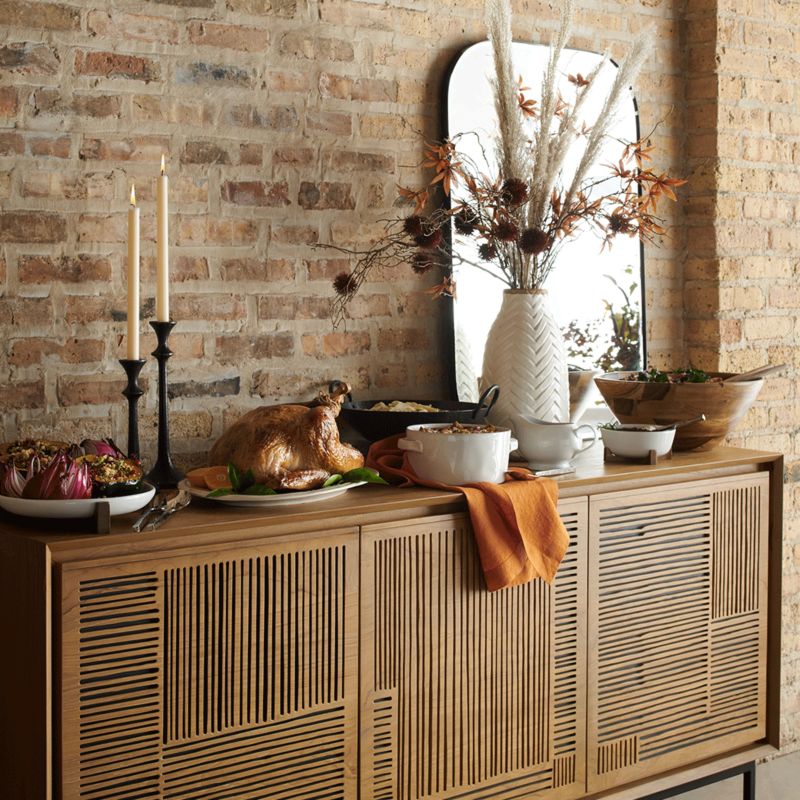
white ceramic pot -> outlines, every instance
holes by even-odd
[[[672,447],[676,432],[674,428],[658,431],[641,430],[641,426],[631,425],[627,426],[623,425],[614,429],[602,428],[601,433],[604,445],[614,454],[618,456],[633,458],[644,458],[648,456],[650,451],[654,450],[659,458],[666,455]]]
[[[534,469],[560,469],[567,468],[574,456],[592,446],[597,440],[597,432],[591,425],[576,426],[569,422],[561,423],[549,422],[525,415],[516,415],[514,419],[515,430],[519,439],[520,451],[529,462],[529,466]],[[591,438],[585,440],[581,435],[582,430],[588,431]]]
[[[446,434],[430,432],[449,427],[451,423],[437,424],[409,426],[406,430],[406,437],[399,440],[400,449],[407,451],[410,466],[421,479],[451,485],[462,485],[481,482],[503,483],[509,463],[509,455],[518,446],[509,429],[467,434]]]
[[[490,417],[494,424],[513,428],[513,415],[526,414],[550,422],[568,421],[570,413],[567,362],[562,334],[552,314],[546,292],[509,291],[504,292],[502,305],[487,337],[481,380],[482,388],[497,383],[501,388],[501,393]]]

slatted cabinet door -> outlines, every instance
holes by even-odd
[[[593,497],[590,502],[589,756],[589,791],[599,791],[759,741],[765,736],[765,689],[768,541],[768,474],[759,473]]]
[[[573,798],[584,794],[585,624],[585,556],[587,501],[562,502],[560,508],[571,537],[571,545],[553,588],[538,579],[526,585],[492,593],[486,590],[467,516],[448,516],[362,529],[361,615],[361,800],[512,800],[516,798]]]
[[[357,796],[358,532],[352,529],[273,545],[260,542],[202,553],[174,553],[139,562],[103,561],[64,564],[60,571],[59,766],[61,800],[354,800]]]

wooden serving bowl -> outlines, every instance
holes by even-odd
[[[738,382],[684,383],[678,384],[658,383],[624,380],[631,372],[615,372],[605,374],[595,379],[596,385],[615,417],[622,423],[672,424],[705,413],[706,420],[677,429],[673,449],[678,450],[690,450],[703,446],[712,446],[718,444],[731,433],[757,397],[764,383],[764,378]],[[728,377],[731,373],[708,373],[713,376]]]

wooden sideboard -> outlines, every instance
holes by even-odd
[[[581,461],[577,473],[560,480],[560,511],[570,535],[570,548],[552,587],[540,581],[491,594],[485,590],[463,502],[458,495],[427,490],[365,487],[323,504],[260,512],[195,504],[154,533],[135,534],[117,519],[110,535],[46,534],[34,525],[0,517],[0,642],[0,783],[4,800],[250,800],[422,800],[633,798],[774,752],[779,738],[782,459],[775,454],[729,449],[682,455],[654,466],[602,465],[598,448]]]

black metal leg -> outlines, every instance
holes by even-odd
[[[743,800],[756,800],[756,763],[751,763],[748,768],[743,774]]]
[[[641,797],[640,800],[664,800],[678,796],[689,791],[742,775],[743,779],[743,800],[756,800],[756,765],[754,761],[746,764],[726,770],[680,785]]]

